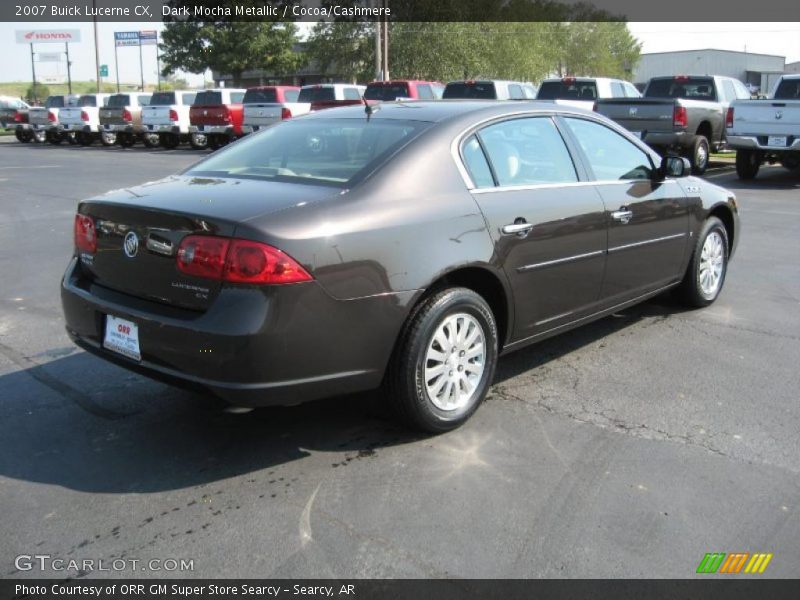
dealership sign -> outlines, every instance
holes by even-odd
[[[137,46],[140,44],[139,33],[138,31],[130,31],[126,32],[114,32],[115,42],[116,47],[130,46]]]
[[[81,31],[78,29],[47,29],[45,30],[16,30],[16,42],[25,44],[36,43],[72,43],[81,41]]]
[[[62,58],[62,52],[39,52],[37,54],[39,62],[61,62]]]
[[[157,45],[157,30],[143,30],[139,32],[140,45]]]

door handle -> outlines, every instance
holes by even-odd
[[[517,222],[505,225],[501,229],[501,233],[509,235],[516,235],[520,237],[525,237],[530,231],[533,227],[533,223],[521,222]]]
[[[622,222],[620,223],[627,224],[631,220],[633,216],[633,211],[625,209],[621,209],[611,213],[611,217],[616,220]]]

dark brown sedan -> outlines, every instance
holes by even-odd
[[[690,176],[684,158],[662,159],[638,140],[598,114],[542,102],[418,102],[382,105],[367,115],[363,106],[335,109],[287,121],[244,139],[172,177],[80,202],[75,221],[76,249],[63,280],[62,297],[68,332],[76,343],[99,356],[155,378],[206,389],[239,406],[290,404],[383,386],[386,398],[409,423],[432,432],[458,427],[476,410],[491,383],[498,356],[606,315],[674,287],[690,306],[710,305],[720,293],[739,232],[736,200],[729,191]]]

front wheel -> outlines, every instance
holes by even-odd
[[[738,177],[743,180],[750,180],[755,178],[760,168],[761,160],[758,152],[744,149],[746,150],[737,150],[736,155],[736,169]]]
[[[426,299],[413,313],[405,327],[386,377],[386,387],[393,406],[400,417],[414,428],[433,433],[448,431],[460,426],[472,415],[485,397],[494,375],[497,359],[498,335],[494,315],[484,299],[474,291],[464,288],[452,288],[437,293]]]
[[[694,249],[692,257],[683,280],[678,289],[679,295],[685,304],[692,307],[706,307],[715,301],[723,287],[727,270],[729,254],[729,244],[727,231],[721,220],[716,217],[710,217],[704,224],[698,237]]]
[[[692,173],[695,175],[703,175],[707,169],[709,161],[709,143],[705,136],[697,135],[692,145],[689,158],[691,165]]]

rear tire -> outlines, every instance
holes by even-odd
[[[47,135],[47,141],[51,144],[55,145],[59,145],[63,142],[63,138],[61,134],[53,131],[49,131],[46,135]]]
[[[166,133],[159,136],[161,146],[167,149],[173,149],[177,148],[180,142],[180,139],[178,135],[170,133]]]
[[[135,138],[133,134],[127,133],[122,133],[117,135],[117,141],[122,148],[128,148],[132,147],[135,143]]]
[[[110,147],[116,144],[117,138],[117,134],[109,132],[101,132],[100,137],[101,144],[106,147]]]
[[[709,159],[709,144],[707,138],[701,135],[697,135],[692,145],[689,158],[691,164],[692,174],[697,175],[703,175],[707,170]]]
[[[160,138],[158,134],[150,133],[144,133],[142,140],[144,145],[148,148],[155,148],[159,147],[160,143]]]
[[[209,144],[208,136],[204,134],[196,133],[192,133],[190,136],[190,144],[193,149],[198,150],[203,150],[207,148]]]
[[[723,288],[727,271],[729,252],[729,243],[727,231],[721,220],[716,217],[709,217],[705,222],[697,238],[691,260],[683,279],[677,290],[679,299],[689,307],[699,308],[707,306],[714,302]]]
[[[494,316],[489,306],[481,296],[466,288],[450,288],[430,296],[412,313],[402,333],[385,378],[385,387],[393,407],[400,418],[414,428],[433,434],[455,429],[468,420],[484,399],[494,376],[497,359],[498,335]]]
[[[30,131],[21,129],[15,129],[15,136],[18,141],[22,143],[28,143],[32,141],[33,137]]]
[[[739,178],[743,180],[751,180],[755,178],[760,168],[761,159],[757,151],[744,149],[746,150],[737,150],[736,155],[736,171]]]
[[[43,130],[34,130],[33,133],[33,140],[37,143],[44,143],[47,139],[47,133]]]
[[[81,132],[77,132],[75,135],[77,143],[83,146],[91,146],[94,142],[94,137],[92,133]]]
[[[212,151],[216,150],[226,144],[222,136],[216,135],[207,135],[208,142],[208,146]]]

